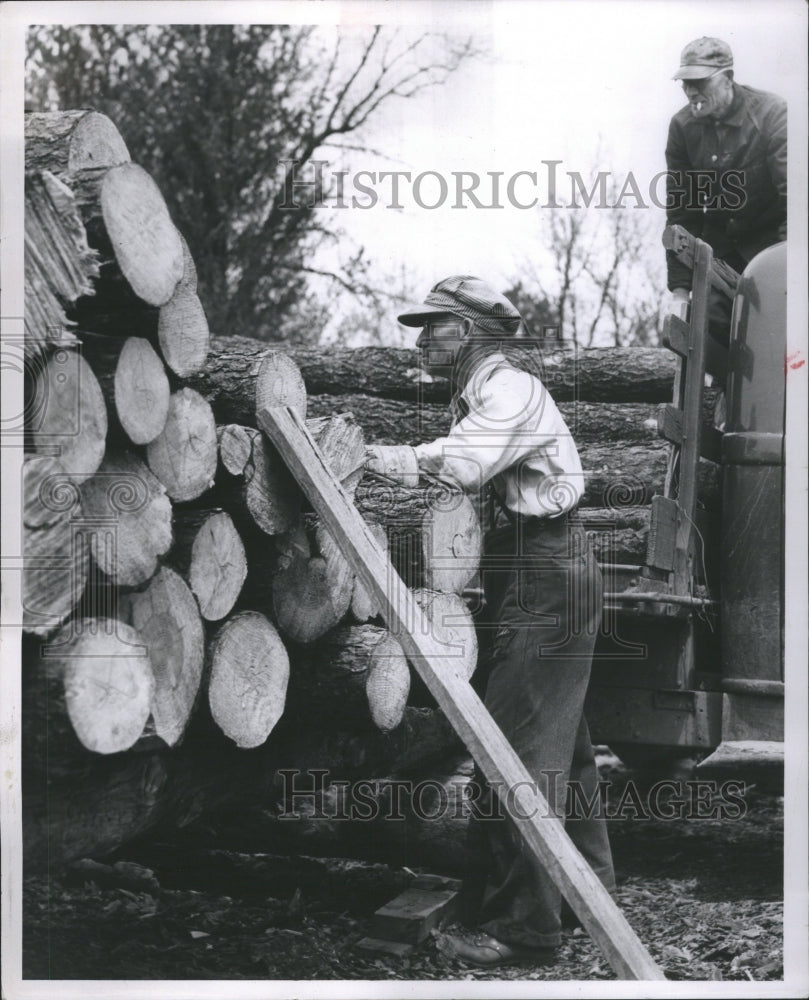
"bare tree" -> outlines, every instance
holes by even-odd
[[[619,192],[624,189],[620,178],[606,177],[602,196],[596,205],[573,204],[542,209],[540,228],[542,252],[524,264],[518,276],[518,282],[526,295],[549,306],[556,315],[564,336],[584,347],[607,344],[620,345],[657,343],[662,329],[661,304],[665,283],[658,252],[660,221],[654,213],[619,203]]]
[[[324,166],[332,150],[365,149],[362,129],[391,103],[440,84],[476,51],[471,41],[405,31],[389,31],[378,26],[351,32],[284,25],[88,25],[32,27],[28,35],[27,102],[34,110],[90,106],[111,115],[136,158],[157,180],[198,264],[201,294],[212,329],[246,333],[266,339],[313,339],[319,335],[302,303],[311,297],[310,278],[317,276],[362,296],[375,292],[362,248],[355,248],[336,269],[318,270],[312,262],[317,249],[345,239],[323,206],[332,182]]]

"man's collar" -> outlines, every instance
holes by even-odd
[[[469,393],[480,387],[493,373],[497,368],[503,365],[511,365],[503,353],[498,351],[484,356],[473,368],[460,394],[469,404],[470,400]]]
[[[739,85],[733,81],[733,99],[727,114],[722,118],[717,120],[719,124],[727,126],[742,126],[744,119],[745,103],[743,93]]]

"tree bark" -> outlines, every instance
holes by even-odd
[[[256,747],[264,743],[284,711],[289,671],[289,661],[286,649],[274,626],[261,614],[254,612],[243,612],[232,617],[221,626],[213,639],[209,653],[211,672],[208,695],[212,715],[219,728],[241,748]]]
[[[335,395],[310,395],[308,409],[310,419],[325,416],[340,410],[353,415],[369,443],[386,445],[416,444],[434,440],[447,434],[451,424],[451,417],[446,403],[418,403],[359,394]],[[659,440],[657,429],[657,405],[651,403],[584,402],[559,402],[559,409],[577,445],[611,441],[642,444]],[[705,393],[703,412],[703,431],[713,427],[713,413],[717,392],[709,388]]]
[[[78,342],[68,328],[73,325],[65,312],[79,297],[93,294],[93,281],[100,273],[96,252],[90,250],[72,192],[52,175],[46,172],[41,175],[30,175],[26,178],[24,223],[25,349],[27,354],[53,343],[65,347]]]
[[[237,824],[227,814],[214,817],[207,827],[212,831],[216,848],[247,852],[263,850],[281,854],[298,854],[303,841],[310,856],[355,858],[399,867],[420,868],[463,877],[484,872],[487,861],[480,847],[468,837],[469,799],[473,777],[471,759],[456,752],[414,780],[388,776],[362,777],[355,781],[340,780],[329,784],[331,774],[317,784],[306,774],[286,779],[287,802],[273,809],[257,807],[240,814]]]
[[[579,451],[585,475],[585,488],[580,507],[612,508],[617,509],[649,505],[653,495],[663,493],[668,451],[667,443],[659,439],[643,447],[618,443],[614,445],[602,444],[583,445]],[[418,488],[402,487],[381,482],[367,474],[358,486],[355,497],[356,506],[367,520],[402,528],[419,525],[427,510],[439,507],[447,490],[430,483]],[[698,475],[698,498],[709,510],[718,507],[720,499],[720,468],[707,460],[701,460]]]
[[[81,109],[63,111],[25,113],[25,152],[26,170],[47,170],[58,176],[93,168],[106,168],[130,162],[130,155],[120,133],[108,117],[92,110]]]
[[[65,471],[79,484],[97,472],[104,456],[108,423],[103,394],[93,371],[78,351],[57,348],[35,381],[33,402],[28,411],[30,434],[34,450],[40,453],[56,452]]]
[[[352,398],[359,394],[415,403],[448,403],[450,396],[449,383],[443,379],[425,382],[416,351],[390,348],[333,349],[326,353],[322,349],[290,348],[288,354],[301,370],[309,397],[325,394]],[[591,402],[652,403],[671,401],[675,366],[674,356],[663,348],[594,348],[576,353],[566,352],[546,366],[547,386],[556,402],[575,400]],[[206,366],[188,382],[211,403],[220,421],[253,425],[255,421],[255,382],[263,356],[277,351],[263,342],[244,337],[213,337]],[[313,410],[311,415],[321,415],[323,410]]]
[[[163,430],[146,448],[148,466],[165,488],[172,501],[188,501],[198,497],[213,485],[216,470],[218,453],[215,421],[209,405],[193,389],[185,388],[171,394],[168,415]]]
[[[171,503],[162,484],[133,453],[108,455],[96,475],[82,484],[81,495],[85,524],[94,560],[113,581],[122,586],[136,586],[148,580],[157,569],[158,557],[164,555],[171,547]]]
[[[262,748],[249,751],[235,749],[220,733],[217,739],[209,733],[170,751],[120,754],[103,757],[85,751],[84,763],[64,771],[45,758],[27,773],[23,802],[24,858],[25,872],[53,871],[80,857],[102,857],[162,823],[172,832],[221,807],[229,816],[238,815],[245,841],[252,835],[241,820],[249,806],[274,801],[297,774],[302,788],[313,779],[308,770],[326,771],[327,779],[356,778],[368,773],[415,774],[463,748],[441,712],[408,708],[401,725],[387,735],[379,731],[321,733],[316,730],[302,730],[298,721],[284,728],[279,725]]]
[[[155,680],[153,696],[150,704],[154,733],[170,747],[181,741],[198,696],[204,663],[204,634],[200,614],[193,595],[180,576],[168,567],[162,567],[149,582],[145,590],[122,596],[122,617],[134,627],[147,650]]]

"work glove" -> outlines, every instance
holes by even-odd
[[[417,486],[419,481],[419,470],[415,450],[410,446],[367,446],[366,451],[365,470],[377,474],[405,486]]]

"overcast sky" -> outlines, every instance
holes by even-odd
[[[560,184],[569,169],[592,179],[597,168],[623,175],[631,171],[653,213],[647,190],[654,175],[665,169],[664,148],[669,117],[685,103],[679,84],[671,80],[684,44],[703,34],[723,37],[733,48],[737,81],[805,102],[805,15],[802,2],[656,2],[652,0],[569,0],[565,2],[496,0],[470,4],[424,2],[399,9],[400,18],[426,27],[453,24],[458,33],[468,28],[490,43],[493,60],[469,62],[441,89],[389,107],[383,120],[367,131],[369,142],[390,155],[391,163],[356,157],[357,168],[441,172],[451,184],[453,171],[503,171],[505,179],[519,171],[537,171],[541,196],[550,171],[541,161],[558,159]],[[502,192],[502,210],[454,209],[451,193],[443,208],[428,211],[404,196],[400,212],[383,207],[390,199],[390,181],[379,185],[380,203],[372,209],[342,211],[344,225],[375,255],[393,265],[403,258],[426,286],[447,273],[464,271],[508,281],[524,256],[533,253],[542,239],[542,207],[524,211],[510,205]],[[429,204],[441,197],[438,182],[424,182],[421,199]],[[515,187],[515,197],[528,202],[532,193],[532,180],[522,177]],[[358,12],[368,5],[344,4]]]
[[[652,219],[650,254],[661,254],[658,235],[664,215],[649,199],[649,184],[664,167],[664,148],[669,117],[685,102],[679,84],[671,80],[684,44],[701,35],[719,36],[732,45],[737,81],[781,94],[790,100],[791,160],[798,170],[792,192],[805,187],[806,86],[806,9],[803,0],[468,0],[275,2],[257,3],[38,3],[12,5],[33,23],[132,22],[317,23],[330,28],[359,29],[379,23],[400,25],[405,38],[423,31],[447,31],[459,37],[473,34],[490,57],[466,63],[443,87],[406,100],[388,102],[364,133],[367,144],[385,152],[385,159],[358,153],[349,158],[351,171],[403,170],[415,175],[434,170],[450,187],[444,206],[430,210],[415,203],[413,190],[404,184],[400,209],[390,209],[390,182],[378,183],[378,204],[369,210],[351,208],[339,213],[341,225],[386,274],[396,274],[404,264],[420,297],[436,280],[450,273],[477,273],[506,288],[527,260],[540,260],[548,217],[541,207],[548,187],[548,160],[557,160],[561,201],[568,199],[567,171],[580,173],[590,187],[597,169],[635,177]],[[453,172],[470,171],[481,175],[480,199],[486,204],[488,172],[501,173],[500,209],[454,208]],[[521,171],[537,172],[538,191],[526,175],[518,179],[513,196],[526,203],[539,194],[540,206],[527,211],[508,203],[506,181]],[[426,205],[441,199],[437,180],[425,181],[420,193]]]

